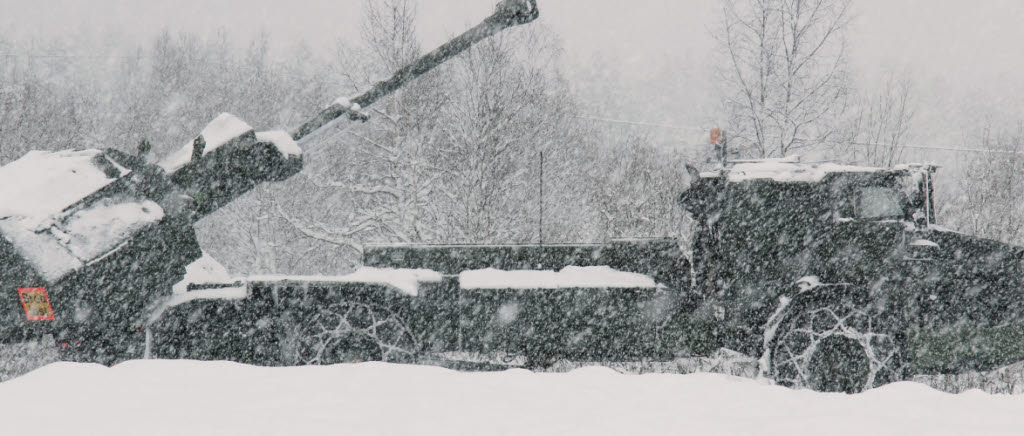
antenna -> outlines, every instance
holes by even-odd
[[[544,183],[543,179],[544,171],[544,156],[543,151],[540,151],[540,161],[539,194],[539,205],[538,228],[538,235],[539,245],[543,245],[543,234],[544,198]]]

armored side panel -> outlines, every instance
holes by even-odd
[[[679,349],[677,340],[666,338],[666,333],[679,323],[672,322],[697,306],[689,289],[689,264],[674,239],[612,241],[606,244],[548,245],[377,245],[364,247],[364,261],[367,266],[391,268],[428,268],[448,274],[440,284],[426,286],[420,304],[430,315],[432,328],[425,344],[430,351],[453,351],[475,353],[504,353],[526,357],[531,365],[545,365],[561,359],[580,361],[613,361],[670,358]],[[515,283],[495,283],[485,288],[468,287],[457,277],[461,272],[490,268],[509,271],[561,270],[570,266],[606,266],[618,271],[637,273],[652,277],[660,286],[647,288],[609,287],[526,289]]]
[[[418,351],[420,336],[427,328],[416,324],[415,298],[398,292],[389,286],[376,284],[332,282],[328,280],[306,281],[284,280],[254,281],[239,285],[245,288],[239,298],[198,299],[170,307],[149,327],[153,337],[152,356],[156,358],[181,358],[211,360],[230,360],[259,365],[294,365],[376,360],[402,361]]]
[[[615,361],[670,360],[675,352],[674,343],[663,336],[664,327],[680,309],[678,296],[658,288],[574,288],[552,289],[460,289],[456,300],[450,302],[458,322],[457,351],[484,353],[498,352],[527,357],[529,365],[545,366],[562,359],[573,361]]]

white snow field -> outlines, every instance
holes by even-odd
[[[897,383],[856,395],[796,391],[756,381],[717,374],[670,375],[666,374],[623,375],[606,368],[590,367],[566,373],[534,373],[524,370],[487,373],[457,372],[436,367],[374,363],[278,368],[257,367],[225,362],[169,361],[130,361],[110,368],[91,364],[55,363],[0,385],[0,435],[424,435],[992,435],[1020,435],[1024,430],[1024,396],[994,395],[973,391],[958,395],[946,394],[912,382]]]

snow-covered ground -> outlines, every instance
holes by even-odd
[[[282,368],[255,367],[226,362],[165,361],[130,361],[110,368],[89,364],[55,363],[0,385],[0,435],[81,435],[305,435],[349,434],[358,435],[430,434],[457,435],[630,435],[634,434],[841,435],[1019,435],[1024,429],[1024,396],[990,395],[975,391],[953,396],[912,382],[893,384],[858,395],[830,394],[791,390],[751,380],[716,374],[671,375],[667,374],[624,375],[605,368],[591,367],[560,374],[514,370],[490,373],[457,372],[435,367],[372,363]]]

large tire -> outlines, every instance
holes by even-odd
[[[892,333],[878,328],[877,316],[868,305],[854,303],[852,298],[834,298],[813,298],[796,304],[789,316],[781,323],[770,346],[771,375],[777,383],[792,387],[812,389],[818,391],[855,393],[901,379],[901,346]],[[842,288],[820,290],[824,292],[838,291]]]

